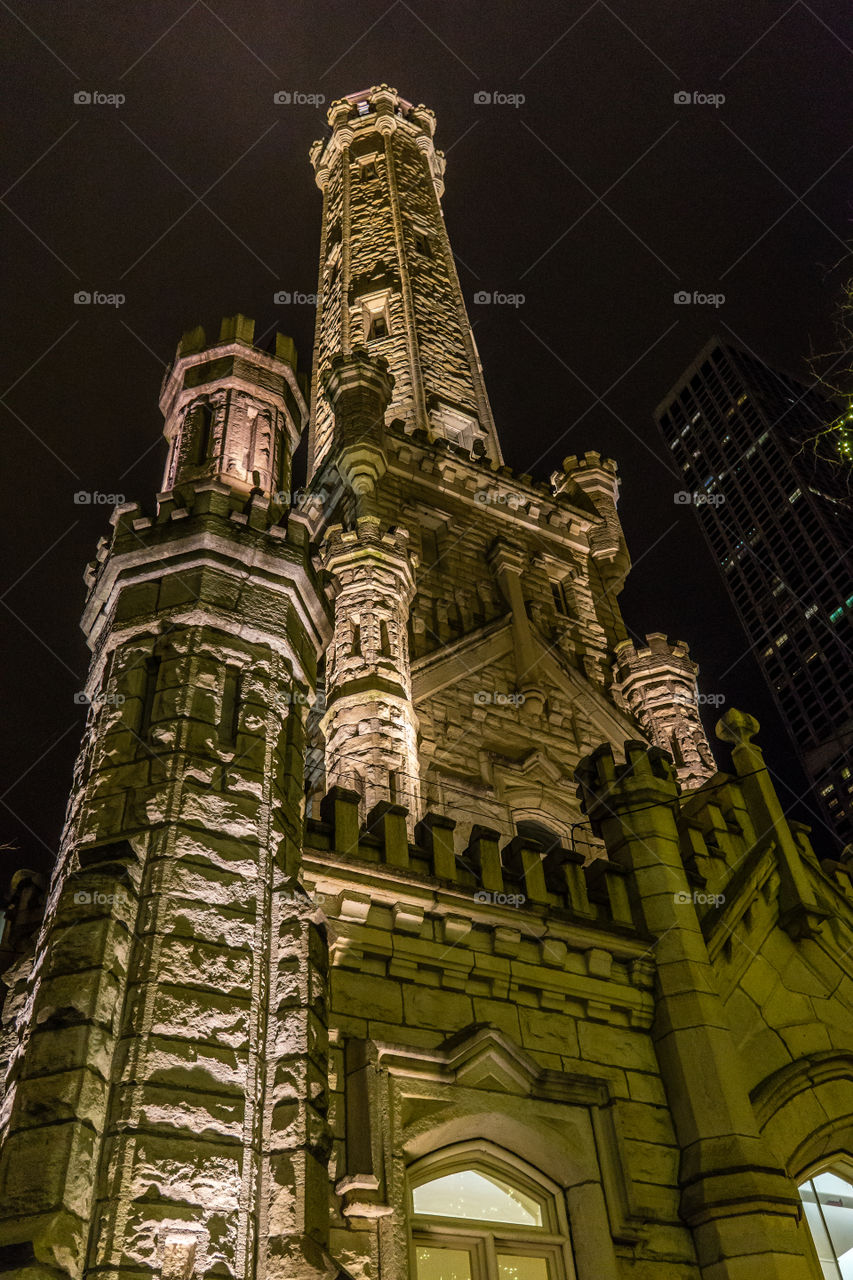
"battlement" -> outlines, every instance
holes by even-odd
[[[324,549],[327,558],[333,560],[352,551],[373,549],[393,555],[405,561],[413,568],[417,565],[417,555],[409,550],[410,536],[407,528],[394,526],[382,531],[380,520],[372,516],[363,516],[356,519],[356,528],[346,529],[341,525],[330,526],[326,534]]]
[[[684,641],[670,642],[664,633],[650,633],[646,635],[647,646],[639,648],[629,639],[616,644],[614,652],[616,656],[613,668],[616,679],[623,683],[633,680],[655,680],[665,676],[684,679],[693,688],[699,667],[689,656],[689,645]]]
[[[254,322],[241,314],[223,319],[218,342],[208,346],[201,327],[184,334],[161,390],[160,407],[164,417],[164,433],[170,447],[163,478],[164,490],[214,477],[246,492],[260,490],[270,499],[277,490],[288,489],[292,457],[308,419],[305,380],[297,374],[295,346],[290,338],[277,334],[274,356],[253,346]]]
[[[274,354],[254,345],[255,321],[240,314],[222,318],[218,340],[208,344],[204,328],[199,326],[184,332],[178,344],[173,362],[166,371],[161,387],[160,404],[161,410],[167,418],[181,392],[230,377],[241,377],[270,391],[277,390],[288,398],[292,395],[296,401],[292,411],[302,427],[307,417],[308,378],[299,370],[296,347],[292,337],[276,332]]]
[[[715,950],[729,945],[733,930],[756,903],[766,904],[770,897],[780,893],[784,906],[783,925],[796,935],[814,927],[814,920],[832,913],[833,891],[853,906],[853,857],[819,863],[809,839],[809,827],[786,818],[760,751],[752,742],[745,748],[731,729],[745,723],[750,735],[759,728],[755,720],[731,709],[717,727],[717,737],[734,744],[734,773],[717,772],[694,791],[682,792],[675,763],[665,750],[638,742],[626,741],[624,761],[619,761],[607,743],[581,761],[575,774],[583,812],[588,814],[594,832],[604,837],[610,857],[623,861],[620,851],[634,839],[647,856],[657,838],[677,844],[679,861],[692,888],[692,903],[709,938],[716,938]]]
[[[681,782],[687,786],[698,786],[714,773],[715,765],[698,710],[698,665],[689,658],[689,647],[684,641],[670,643],[664,633],[651,633],[646,636],[647,646],[638,648],[630,639],[616,644],[613,666],[614,690],[644,729],[652,743],[674,754]]]
[[[227,565],[245,577],[246,565],[253,565],[267,582],[280,576],[294,582],[313,574],[310,536],[306,514],[272,502],[261,493],[242,494],[223,482],[213,479],[158,494],[156,511],[146,511],[139,503],[125,502],[111,511],[112,537],[100,539],[95,557],[86,567],[87,602],[81,624],[92,646],[108,618],[104,611],[112,592],[135,581],[128,589],[142,617],[147,609],[154,615],[159,608],[174,609],[182,599],[190,610],[194,593],[203,590],[192,563],[201,564],[209,552],[223,571]],[[330,588],[323,570],[313,575],[324,595]],[[129,598],[121,605],[126,619],[133,614]]]
[[[308,153],[320,187],[324,185],[329,166],[338,150],[350,145],[357,135],[374,131],[387,135],[402,127],[408,131],[420,149],[428,157],[436,184],[441,195],[441,179],[444,169],[444,155],[434,149],[433,141],[436,125],[435,113],[422,104],[416,106],[401,96],[396,89],[383,84],[347,96],[332,102],[327,112],[327,119],[331,132],[329,139],[315,141]]]
[[[469,449],[440,437],[431,438],[425,429],[406,430],[402,422],[392,422],[385,430],[386,451],[399,467],[409,469],[421,479],[432,476],[445,494],[452,492],[465,502],[474,502],[517,519],[526,519],[544,530],[559,533],[578,532],[600,522],[602,518],[592,501],[577,487],[573,493],[554,492],[549,482],[537,481],[528,473],[519,473],[484,456],[472,455]]]
[[[197,358],[203,356],[209,358],[226,348],[241,347],[264,366],[282,364],[290,368],[297,380],[300,392],[304,397],[307,391],[307,379],[298,370],[298,358],[294,339],[276,331],[273,354],[254,344],[255,320],[238,313],[221,319],[219,335],[216,341],[208,342],[205,330],[201,325],[185,331],[180,338],[173,363],[166,371],[161,389],[161,397],[180,362],[197,363]]]
[[[238,314],[221,319],[219,337],[217,343],[207,344],[204,327],[200,326],[184,332],[178,346],[178,356],[184,356],[194,354],[214,346],[237,342],[253,347],[255,323],[254,319]],[[295,368],[297,360],[295,346],[292,339],[278,332],[275,337],[276,349],[276,358],[283,359]]]
[[[507,916],[519,909],[530,911],[557,910],[610,929],[629,930],[634,928],[623,871],[604,857],[587,863],[582,853],[564,847],[545,852],[537,842],[518,836],[502,846],[498,831],[472,825],[463,852],[455,853],[455,820],[429,811],[416,825],[414,842],[408,836],[408,810],[403,806],[382,801],[372,808],[363,824],[359,822],[360,793],[336,785],[320,800],[320,816],[306,819],[305,863],[329,872],[339,858],[348,867],[359,863],[384,868],[405,881],[436,880],[465,894],[471,915],[488,914],[497,909]]]
[[[607,508],[618,503],[620,484],[617,463],[612,458],[604,457],[597,451],[589,450],[580,458],[576,455],[570,455],[563,459],[562,470],[555,470],[550,477],[554,492],[571,494],[579,491],[589,495],[594,502],[603,500]]]
[[[602,470],[615,475],[618,474],[618,463],[613,459],[602,455],[597,451],[591,450],[585,452],[582,459],[575,455],[569,455],[562,461],[563,474],[570,475],[577,471],[585,471]]]

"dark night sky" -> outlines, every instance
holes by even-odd
[[[313,313],[308,305],[274,306],[274,291],[314,293],[321,202],[306,153],[325,128],[324,106],[273,104],[278,89],[332,99],[383,81],[437,111],[439,146],[449,153],[445,210],[505,452],[510,465],[544,479],[565,454],[595,448],[618,459],[623,480],[621,513],[636,567],[621,602],[631,630],[687,639],[702,668],[701,688],[757,713],[768,759],[790,801],[804,789],[803,779],[689,508],[673,505],[674,481],[652,419],[653,408],[714,330],[736,338],[763,358],[802,376],[809,347],[827,347],[853,207],[849,88],[853,69],[853,15],[848,0],[713,2],[709,0],[531,0],[448,0],[275,3],[271,0],[1,1],[6,111],[4,229],[12,267],[4,308],[5,552],[1,590],[6,638],[1,838],[19,843],[6,864],[48,865],[56,847],[84,714],[72,695],[83,686],[88,654],[77,626],[83,603],[82,571],[107,523],[108,507],[74,505],[76,490],[96,490],[150,502],[161,481],[159,384],[182,329],[240,311],[294,336],[304,364],[309,363]],[[679,288],[726,295],[720,309],[673,304]],[[471,305],[477,289],[525,294],[520,307]],[[126,294],[122,307],[74,305],[79,289]],[[79,90],[126,95],[122,106],[74,104]],[[673,103],[677,91],[726,95],[723,106]],[[481,91],[526,96],[522,106],[475,103]]]

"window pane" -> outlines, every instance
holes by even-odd
[[[853,1186],[834,1174],[824,1173],[814,1178],[813,1183],[817,1191],[823,1215],[839,1264],[842,1280],[853,1280]]]
[[[804,1200],[805,1216],[812,1235],[825,1280],[841,1280],[840,1273],[829,1238],[826,1232],[815,1198],[810,1190],[811,1184],[807,1184],[800,1189]],[[809,1203],[808,1196],[812,1196]]]
[[[532,1226],[543,1226],[541,1205],[533,1198],[494,1175],[471,1170],[464,1170],[437,1178],[413,1189],[414,1212],[421,1214]]]
[[[853,1185],[835,1174],[824,1173],[799,1187],[806,1215],[826,1280],[853,1280]]]
[[[469,1252],[466,1250],[426,1246],[416,1246],[416,1257],[417,1280],[471,1280],[471,1265]]]
[[[548,1280],[549,1274],[547,1260],[542,1257],[498,1254],[498,1266],[499,1280]]]

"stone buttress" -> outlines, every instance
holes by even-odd
[[[761,1135],[752,1104],[747,1077],[735,1043],[697,912],[693,886],[682,857],[679,827],[679,789],[674,764],[663,750],[637,742],[625,743],[625,764],[616,764],[611,747],[604,745],[582,762],[576,774],[585,810],[605,842],[608,857],[627,871],[629,889],[643,927],[652,938],[655,969],[655,1014],[651,1031],[680,1151],[680,1216],[691,1229],[703,1280],[809,1280],[814,1280],[813,1255],[796,1186]],[[739,713],[730,711],[723,726],[725,737],[736,742]],[[780,808],[774,832],[781,837],[785,824]]]

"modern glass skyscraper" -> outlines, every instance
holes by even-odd
[[[839,406],[817,389],[770,368],[737,345],[713,337],[659,406],[655,417],[684,480],[683,501],[694,503],[700,524],[822,808],[843,846],[853,840],[853,514],[851,467],[832,434],[819,434],[839,414]]]

